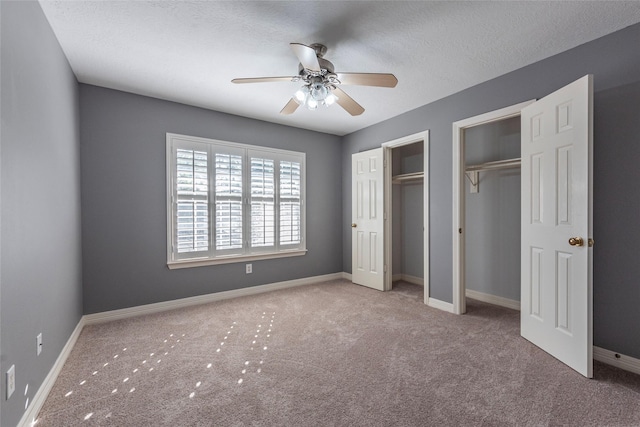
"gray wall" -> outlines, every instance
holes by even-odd
[[[392,228],[392,245],[393,249],[392,270],[393,275],[404,274],[423,279],[424,273],[424,265],[423,261],[424,255],[423,214],[424,187],[421,181],[415,182],[406,182],[402,184],[394,184],[392,190]]]
[[[402,207],[400,219],[402,230],[402,273],[408,275],[419,278],[424,278],[424,186],[421,181],[409,181],[400,186]],[[393,149],[394,161],[400,159],[400,169],[398,173],[402,174],[420,172],[424,172],[424,142],[418,142]],[[394,169],[393,175],[397,174]]]
[[[466,288],[488,294],[520,301],[520,233],[521,209],[520,168],[479,172],[479,193],[470,193],[470,181],[465,178],[465,240],[465,268]],[[516,158],[520,158],[520,117],[469,128],[465,132],[465,165],[472,165],[492,161]]]
[[[424,278],[424,236],[423,232],[424,216],[424,185],[419,181],[407,183],[401,186],[402,210],[401,215],[402,237],[402,273],[408,275],[419,278]]]
[[[1,301],[1,356],[2,388],[0,425],[15,426],[24,413],[26,400],[30,402],[59,355],[82,315],[80,207],[79,127],[77,83],[38,2],[9,2],[1,1],[1,85],[2,89],[1,130],[1,230],[0,248],[2,254],[0,283]],[[16,367],[16,391],[7,402],[4,373],[13,363]],[[43,353],[36,357],[36,335],[42,331],[44,340]]]
[[[342,272],[341,223],[341,160],[340,137],[283,126],[98,87],[80,84],[81,128],[83,276],[84,284],[84,310],[86,314],[294,279],[338,272]],[[168,132],[305,152],[307,168],[307,252],[305,256],[271,260],[253,261],[253,274],[246,275],[244,263],[170,270],[166,266],[166,189],[165,136]]]
[[[640,357],[640,334],[633,334],[640,322],[640,287],[637,283],[640,276],[640,264],[634,259],[637,252],[635,246],[640,237],[637,225],[637,216],[640,203],[640,188],[635,183],[637,175],[638,143],[640,64],[637,48],[640,38],[640,24],[633,26],[445,98],[344,137],[342,150],[343,174],[343,270],[351,272],[350,249],[351,154],[366,149],[378,147],[381,143],[428,129],[430,133],[430,291],[432,297],[448,302],[452,302],[452,122],[531,99],[542,97],[588,73],[594,74],[595,104],[594,213],[594,341],[597,345],[635,357]]]
[[[640,158],[640,81],[596,92],[594,101],[595,119],[594,136],[594,159],[595,163],[594,188],[594,237],[596,242],[594,248],[594,337],[596,345],[640,359],[640,335],[638,331],[640,323],[640,264],[638,260],[638,242],[640,238],[640,188],[637,184],[640,168],[638,162]],[[636,32],[636,41],[640,41]]]
[[[392,275],[399,275],[403,273],[403,266],[402,268],[403,257],[402,220],[401,220],[403,211],[402,198],[402,184],[393,184],[392,187],[392,263]]]

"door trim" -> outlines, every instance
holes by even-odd
[[[464,131],[469,128],[498,121],[520,116],[520,111],[525,107],[533,103],[535,99],[458,121],[453,123],[453,182],[452,189],[453,193],[452,232],[453,262],[452,289],[453,288],[452,302],[454,314],[464,314],[466,310],[466,286],[464,273],[465,261],[465,192],[464,171],[465,167],[464,152]]]
[[[384,225],[385,245],[385,252],[384,257],[387,268],[385,274],[385,290],[391,290],[392,284],[392,248],[391,244],[392,226],[392,201],[390,196],[392,189],[392,169],[391,164],[392,158],[391,149],[423,141],[423,168],[424,172],[423,183],[423,216],[424,238],[423,249],[424,257],[423,261],[424,277],[424,303],[429,305],[429,259],[430,261],[429,252],[429,130],[425,130],[417,133],[383,143],[382,146],[384,150],[386,164],[384,181],[385,207],[385,221]]]

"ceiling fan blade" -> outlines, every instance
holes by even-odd
[[[339,98],[335,101],[352,116],[356,116],[361,114],[365,111],[364,108],[343,91],[339,88],[335,88],[332,92]]]
[[[319,72],[321,71],[319,63],[316,55],[316,51],[312,48],[308,46],[298,43],[289,43],[292,49],[298,58],[303,67],[310,70]]]
[[[299,106],[299,104],[293,97],[285,106],[280,112],[280,114],[287,115],[292,114]]]
[[[356,85],[371,86],[392,88],[396,86],[398,82],[397,78],[393,74],[381,73],[337,73],[337,78],[342,84],[351,85]]]
[[[237,78],[232,80],[232,83],[238,83],[236,84],[245,83],[251,83],[274,82],[287,82],[296,81],[298,78],[298,76],[292,77],[294,76],[285,76],[283,77],[269,77],[247,78]]]

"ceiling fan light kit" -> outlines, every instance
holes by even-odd
[[[301,104],[311,110],[315,110],[320,106],[328,107],[336,103],[353,116],[359,115],[364,112],[364,108],[337,86],[341,84],[362,85],[366,86],[387,87],[391,88],[396,86],[397,80],[393,74],[371,73],[335,73],[333,64],[322,57],[327,51],[326,45],[318,44],[313,44],[309,46],[297,43],[291,43],[290,45],[300,62],[297,76],[283,77],[241,78],[232,80],[233,83],[250,83],[283,81],[304,82],[303,86],[297,90],[293,97],[280,112],[280,114],[292,114]]]
[[[328,107],[337,101],[338,97],[331,92],[336,87],[322,81],[322,79],[315,77],[316,80],[308,84],[303,85],[300,89],[298,89],[294,95],[294,97],[298,104],[306,106],[309,110],[315,110],[319,106],[323,106]]]

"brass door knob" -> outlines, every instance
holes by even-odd
[[[580,237],[571,237],[568,242],[572,246],[583,246],[584,244],[584,242],[582,238]]]
[[[351,226],[352,228],[356,228],[357,226],[357,224],[356,223],[352,223]]]

